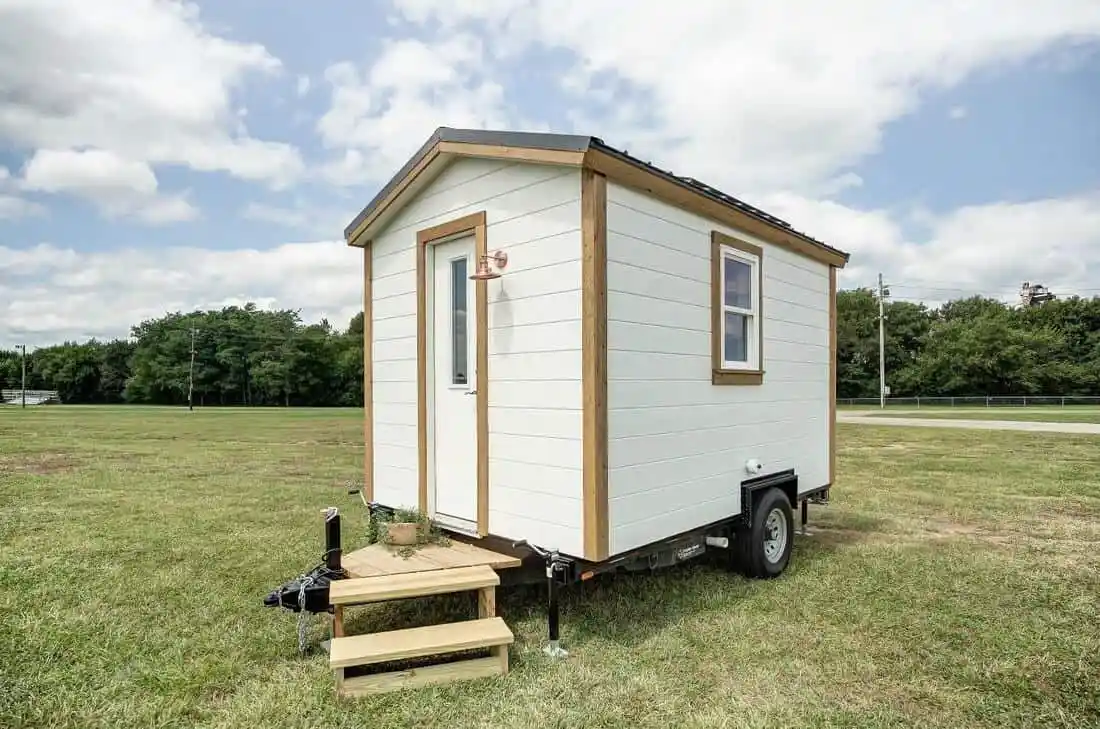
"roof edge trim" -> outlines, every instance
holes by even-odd
[[[352,246],[366,246],[370,241],[362,240],[363,234],[404,192],[433,161],[440,157],[475,157],[512,160],[520,162],[564,165],[592,169],[623,185],[644,191],[668,202],[686,207],[703,216],[745,231],[767,241],[828,265],[844,268],[851,255],[795,229],[784,221],[692,178],[681,177],[607,145],[597,137],[533,132],[496,131],[439,127],[420,148],[374,197],[344,230],[345,241]]]

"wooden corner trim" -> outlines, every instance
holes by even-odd
[[[476,374],[477,480],[477,533],[480,537],[488,536],[489,474],[489,430],[488,407],[489,386],[488,367],[488,316],[487,281],[475,281],[476,341]],[[475,227],[475,265],[487,255],[487,228],[485,222],[485,212],[480,212],[480,220]]]
[[[610,180],[642,192],[650,194],[679,207],[707,218],[736,228],[767,242],[819,262],[843,268],[847,261],[846,255],[831,250],[789,229],[777,226],[709,197],[685,184],[679,184],[644,168],[599,150],[589,150],[584,157],[584,166],[604,174]]]
[[[472,233],[475,237],[475,258],[479,260],[487,254],[487,217],[485,211],[480,211],[418,231],[416,235],[417,311],[417,383],[418,439],[418,507],[426,513],[428,506],[428,422],[427,399],[427,290],[426,247],[456,235]],[[476,378],[477,478],[477,525],[479,537],[488,535],[489,446],[488,437],[488,402],[489,388],[488,365],[488,314],[487,281],[477,281],[475,285],[476,332],[475,353],[477,368]]]
[[[592,169],[581,169],[582,287],[582,398],[583,420],[582,435],[583,549],[585,560],[604,561],[609,555],[609,505],[607,455],[608,437],[607,414],[607,234],[606,225],[607,197],[606,176]]]
[[[836,472],[837,449],[836,426],[837,392],[837,346],[838,342],[837,321],[837,268],[831,266],[829,280],[829,388],[829,405],[828,428],[829,454],[829,485],[835,484]]]
[[[364,300],[363,323],[364,370],[363,379],[364,407],[364,494],[368,502],[373,501],[374,497],[373,470],[374,461],[373,444],[373,339],[372,248],[364,248]]]
[[[718,231],[711,231],[711,339],[712,385],[763,385],[765,356],[764,325],[764,253],[761,247]],[[758,355],[760,369],[750,370],[734,370],[723,368],[722,336],[721,338],[723,310],[721,261],[723,247],[730,247],[756,256],[759,260],[759,281],[755,282],[759,289],[757,317]]]

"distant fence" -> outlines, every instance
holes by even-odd
[[[1100,406],[1100,396],[1025,395],[1018,396],[978,396],[890,397],[886,398],[886,407],[905,406],[903,407],[1010,407],[1053,406],[1060,407],[1083,406]],[[880,399],[876,397],[869,398],[837,398],[838,404],[851,405],[880,405]]]
[[[0,391],[0,404],[13,404],[17,405],[21,404],[25,401],[27,405],[34,405],[60,402],[59,392],[54,390],[29,390],[24,391],[17,389],[4,389]]]

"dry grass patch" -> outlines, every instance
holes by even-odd
[[[63,453],[28,453],[14,455],[0,456],[0,475],[7,475],[24,473],[35,475],[48,475],[54,473],[72,470],[76,465],[76,461],[71,455]]]

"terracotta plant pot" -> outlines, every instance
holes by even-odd
[[[387,542],[394,545],[401,546],[410,546],[417,544],[418,528],[419,525],[415,522],[394,522],[387,525]]]

